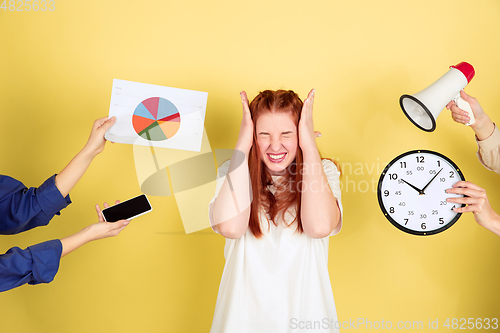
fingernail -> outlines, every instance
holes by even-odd
[[[317,137],[321,137],[322,135],[320,132],[317,136]]]
[[[127,225],[131,222],[127,220],[122,224]]]

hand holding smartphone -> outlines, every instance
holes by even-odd
[[[106,208],[102,210],[102,214],[106,222],[114,222],[125,219],[129,220],[152,211],[152,207],[146,195],[142,193],[141,195],[119,203],[111,207]]]

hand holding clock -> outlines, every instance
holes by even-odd
[[[468,206],[455,208],[453,210],[458,213],[473,212],[476,222],[494,233],[500,236],[500,217],[492,208],[490,204],[485,190],[471,182],[465,181],[460,181],[453,185],[453,188],[446,190],[447,193],[461,194],[467,196],[465,197],[446,198],[448,202],[461,204],[465,204]]]

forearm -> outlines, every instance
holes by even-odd
[[[212,219],[215,227],[225,238],[239,238],[247,231],[250,214],[251,194],[250,178],[248,164],[248,153],[245,154],[236,148],[230,163],[229,169],[221,189],[212,207]]]
[[[493,122],[492,121],[486,113],[483,113],[482,117],[478,117],[475,122],[471,127],[474,131],[478,140],[481,141],[486,139],[491,136],[493,132],[495,127]]]
[[[60,173],[56,176],[55,181],[56,186],[61,193],[63,197],[66,197],[76,184],[82,177],[90,165],[93,159],[96,155],[89,151],[84,148],[78,153]]]
[[[75,250],[85,244],[93,240],[91,233],[90,227],[87,227],[70,236],[61,239],[62,247],[62,252],[61,257],[63,257],[67,254]]]
[[[494,212],[493,211],[493,215],[488,221],[482,222],[483,221],[478,221],[478,225],[479,224],[485,228],[499,236],[500,236],[500,216]]]
[[[304,232],[309,236],[313,238],[322,238],[328,236],[337,226],[340,221],[340,210],[338,206],[337,201],[331,190],[322,165],[321,158],[317,149],[303,150],[303,170],[301,206],[301,219]]]

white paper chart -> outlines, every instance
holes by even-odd
[[[204,92],[168,87],[123,80],[114,79],[110,105],[109,117],[116,116],[116,122],[106,133],[105,138],[110,141],[121,143],[177,149],[200,152],[201,147],[208,94]]]

